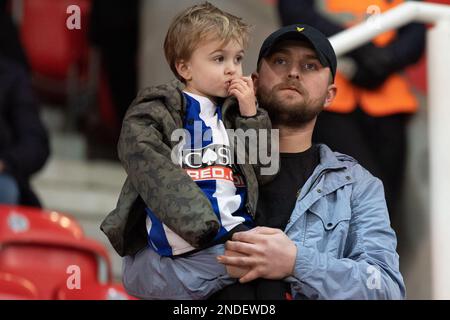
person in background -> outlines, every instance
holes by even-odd
[[[117,160],[116,147],[120,131],[120,127],[130,102],[135,98],[138,88],[138,57],[139,35],[139,16],[140,0],[125,1],[121,0],[93,0],[89,25],[89,39],[92,46],[98,50],[102,73],[100,79],[105,80],[107,91],[110,96],[110,101],[113,117],[112,123],[107,125],[99,119],[92,119],[86,123],[86,134],[88,138],[88,145],[87,152],[90,159],[100,158],[112,160]]]
[[[16,27],[6,9],[4,0],[0,4],[0,203],[7,204],[19,204],[33,206],[40,206],[40,202],[31,187],[29,181],[31,176],[43,167],[50,153],[47,132],[39,116],[39,108],[31,87],[30,75],[28,71],[28,64],[18,37]]]

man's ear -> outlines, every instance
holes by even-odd
[[[180,59],[182,60],[177,60],[175,63],[175,65],[177,72],[181,77],[187,81],[193,80],[192,79],[192,77],[189,63],[187,61]]]
[[[331,84],[328,86],[326,99],[324,104],[324,108],[326,108],[330,106],[334,99],[337,93],[337,88],[335,84]]]
[[[258,86],[259,74],[257,72],[253,72],[251,75],[252,81],[253,81],[253,85],[255,93],[256,94]]]

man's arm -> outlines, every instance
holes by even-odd
[[[390,226],[381,181],[366,173],[363,179],[356,183],[353,194],[352,207],[352,218],[344,254],[345,258],[340,259],[332,257],[314,248],[304,246],[297,239],[291,240],[279,230],[268,228],[257,228],[253,232],[237,233],[233,236],[233,241],[227,243],[227,249],[247,254],[249,257],[233,257],[219,256],[219,262],[232,265],[250,267],[251,271],[241,278],[241,282],[250,281],[259,277],[271,279],[281,279],[286,277],[292,284],[293,290],[301,297],[312,299],[401,299],[405,297],[405,290],[402,277],[399,271],[398,255],[396,251],[396,237]]]

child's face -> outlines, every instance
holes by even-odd
[[[212,101],[216,97],[227,97],[231,80],[242,76],[242,60],[244,55],[244,51],[242,45],[233,40],[228,43],[224,46],[221,42],[217,40],[205,41],[200,44],[192,54],[190,59],[185,63],[185,74],[181,74],[186,80],[186,90],[193,93],[210,98]]]

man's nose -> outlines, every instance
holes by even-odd
[[[292,66],[294,67],[291,67],[288,74],[288,78],[291,79],[295,79],[299,80],[301,76],[301,74],[299,68],[296,66]]]

